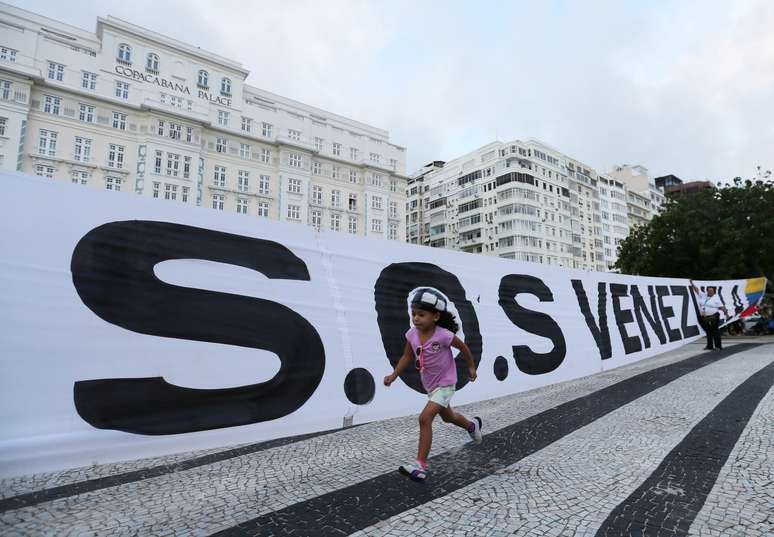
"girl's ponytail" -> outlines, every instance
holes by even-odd
[[[451,312],[447,311],[438,312],[440,315],[440,317],[436,324],[441,327],[455,333],[459,330],[459,326],[454,316]]]

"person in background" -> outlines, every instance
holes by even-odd
[[[690,283],[697,296],[700,317],[707,336],[707,342],[705,350],[722,350],[722,344],[720,332],[720,311],[724,312],[725,318],[729,317],[728,311],[717,294],[715,286],[708,286],[706,293],[701,291],[690,279]]]

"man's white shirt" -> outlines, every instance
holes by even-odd
[[[700,312],[702,316],[711,316],[717,314],[724,306],[722,301],[717,293],[710,297],[705,293],[700,291],[698,294],[698,303]]]

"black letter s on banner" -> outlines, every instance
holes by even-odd
[[[325,366],[324,348],[319,334],[307,320],[286,306],[268,300],[167,284],[154,275],[154,266],[162,261],[180,259],[200,259],[240,266],[257,271],[272,279],[310,280],[306,264],[285,247],[275,242],[171,223],[143,221],[124,221],[106,224],[92,230],[81,239],[74,250],[71,265],[73,283],[84,304],[105,321],[139,333],[158,336],[233,345],[270,351],[279,357],[281,364],[278,374],[266,382],[225,389],[192,389],[169,384],[161,377],[101,379],[76,382],[74,388],[75,406],[80,416],[94,427],[151,435],[173,434],[244,425],[276,419],[294,412],[308,400],[321,381]]]
[[[533,352],[528,346],[516,345],[512,347],[514,359],[518,368],[525,373],[533,375],[548,373],[556,369],[563,361],[566,354],[566,342],[560,327],[551,317],[545,314],[525,309],[516,302],[515,296],[523,292],[537,296],[541,302],[553,301],[553,296],[550,289],[538,278],[526,275],[509,275],[502,278],[499,287],[499,304],[512,323],[526,331],[550,339],[554,346],[552,350],[542,354]]]

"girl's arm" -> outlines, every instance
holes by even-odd
[[[466,344],[456,336],[454,336],[452,341],[451,346],[461,351],[462,355],[465,360],[469,370],[469,377],[471,381],[476,381],[477,375],[476,368],[472,353]]]
[[[396,380],[399,375],[411,362],[413,356],[413,352],[410,346],[408,341],[406,341],[403,354],[399,360],[393,372],[390,374],[384,377],[384,385],[389,386]]]

